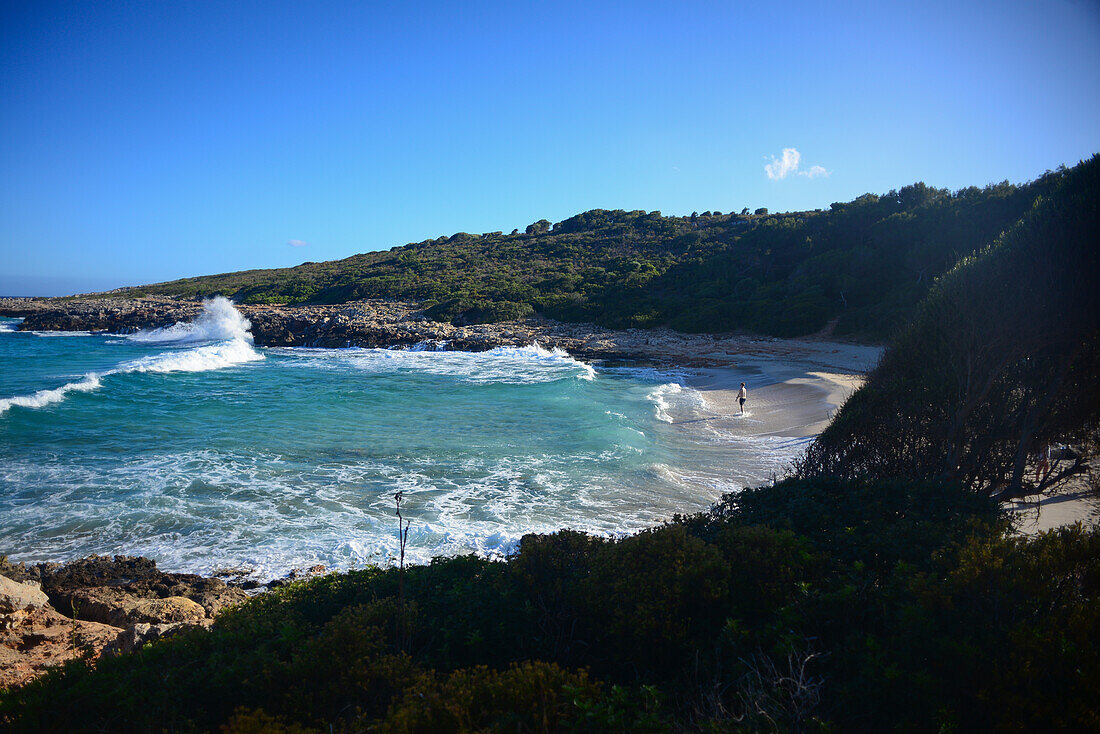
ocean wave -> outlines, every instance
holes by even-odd
[[[29,333],[37,337],[49,338],[68,337],[85,337],[92,336],[92,332],[84,330],[68,331],[45,331],[33,330],[28,332]]]
[[[653,403],[656,418],[665,423],[674,423],[678,419],[695,417],[705,405],[701,395],[698,390],[673,382],[660,384],[646,395]]]
[[[11,408],[16,406],[36,409],[61,402],[69,392],[89,392],[99,388],[101,375],[94,373],[88,373],[81,380],[67,383],[57,388],[40,390],[29,396],[18,396],[10,398],[0,399],[0,416]]]
[[[433,345],[424,342],[407,349],[350,348],[338,349],[304,348],[299,347],[274,349],[272,353],[308,362],[310,366],[334,369],[355,369],[370,373],[385,374],[406,371],[452,377],[470,383],[527,384],[551,382],[562,379],[594,380],[597,372],[591,365],[577,360],[561,349],[547,349],[536,343],[522,347],[500,347],[480,352],[451,350],[441,351]]]
[[[11,320],[5,319],[0,321],[0,333],[9,332],[15,332],[18,330],[18,326],[22,319]]]
[[[4,540],[24,560],[60,560],[91,553],[123,553],[155,557],[163,568],[208,573],[214,565],[245,566],[265,580],[320,563],[331,569],[349,569],[371,564],[390,565],[398,555],[393,499],[396,489],[406,492],[405,516],[413,521],[406,561],[425,564],[435,557],[472,552],[495,559],[514,553],[525,533],[551,533],[565,526],[607,537],[633,532],[670,516],[670,508],[655,514],[650,494],[632,485],[613,489],[604,475],[597,491],[588,486],[589,475],[566,469],[559,456],[543,455],[490,460],[471,457],[459,467],[435,461],[416,468],[400,461],[369,461],[298,469],[277,463],[277,455],[205,450],[141,456],[113,464],[106,472],[78,461],[63,460],[49,464],[14,457],[0,463],[0,478],[21,490],[5,501]],[[50,533],[42,533],[43,517],[49,517]]]
[[[61,402],[69,392],[91,392],[101,387],[101,379],[109,376],[134,373],[200,372],[221,369],[250,362],[263,360],[264,356],[253,348],[249,322],[235,310],[230,302],[222,297],[204,303],[204,312],[193,322],[185,323],[181,322],[166,328],[128,336],[127,340],[153,344],[189,345],[204,342],[216,342],[147,356],[121,363],[117,367],[98,373],[88,373],[81,380],[68,383],[57,388],[40,390],[32,395],[0,399],[0,416],[15,406],[36,409]],[[82,332],[42,332],[43,335],[80,335]]]
[[[197,372],[221,369],[230,366],[263,360],[264,356],[242,340],[235,340],[220,344],[208,345],[175,352],[169,352],[143,357],[123,364],[111,373],[150,372],[158,373],[181,372]]]

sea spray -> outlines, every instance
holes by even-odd
[[[127,339],[137,342],[165,344],[183,344],[239,341],[252,344],[251,323],[233,305],[228,299],[219,296],[203,302],[203,312],[192,322],[178,322],[170,326],[128,335]]]

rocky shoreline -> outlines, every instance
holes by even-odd
[[[325,572],[323,565],[290,574],[264,585],[248,581],[230,569],[218,574],[231,580],[160,571],[152,559],[132,556],[93,556],[64,563],[12,563],[0,555],[0,689],[15,686],[40,675],[49,668],[75,658],[97,659],[130,652],[149,642],[191,629],[211,627],[219,610],[250,598],[245,589],[262,591]]]
[[[547,349],[561,348],[576,358],[589,361],[642,360],[665,366],[684,367],[729,367],[745,356],[783,356],[784,350],[793,350],[793,357],[824,357],[822,367],[833,366],[827,357],[828,333],[798,340],[782,340],[739,334],[686,334],[666,329],[611,330],[589,323],[564,323],[542,318],[487,324],[461,325],[429,320],[418,303],[380,300],[367,300],[335,305],[280,306],[276,305],[237,305],[237,309],[251,322],[251,332],[257,346],[408,348],[421,345],[443,350],[483,351],[502,346],[521,347],[536,342]],[[0,298],[0,316],[24,317],[18,329],[28,331],[79,331],[126,334],[192,320],[203,310],[201,301],[164,298],[80,297],[67,299]]]

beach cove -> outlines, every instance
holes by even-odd
[[[409,553],[416,560],[471,551],[492,556],[511,552],[523,534],[570,527],[609,536],[634,531],[711,505],[722,493],[780,478],[877,359],[878,348],[829,342],[610,330],[532,321],[461,328],[427,321],[391,306],[400,317],[341,327],[377,343],[380,323],[409,343],[333,348],[262,347],[264,331],[242,319],[270,324],[276,313],[305,319],[298,309],[239,309],[222,300],[219,306],[109,303],[95,307],[54,302],[20,322],[9,319],[0,338],[24,360],[12,360],[1,402],[7,503],[2,549],[15,561],[63,561],[93,553],[150,555],[168,570],[208,574],[230,565],[263,582],[316,564],[339,569],[393,561],[393,492],[406,491],[414,524]],[[741,380],[751,392],[742,416],[733,396]],[[454,349],[477,336],[484,351]],[[560,345],[603,358],[580,361]],[[44,315],[65,331],[27,328],[44,325]],[[337,315],[370,306],[325,307]]]
[[[47,587],[84,608],[77,626],[47,604],[21,630],[52,640],[2,661],[11,683],[66,658],[74,635],[92,649],[129,649],[181,625],[210,623],[216,610],[246,589],[259,590],[318,573],[396,561],[393,492],[405,492],[405,515],[413,521],[408,560],[425,564],[434,556],[471,552],[497,558],[512,552],[524,534],[568,527],[615,538],[706,507],[724,493],[780,478],[877,359],[878,348],[819,341],[612,331],[530,322],[431,331],[412,343],[340,348],[259,346],[241,312],[221,301],[171,311],[152,320],[124,323],[51,316],[64,330],[34,329],[42,320],[0,320],[0,337],[12,364],[0,402],[5,521],[0,531],[8,576]],[[376,401],[384,391],[403,391],[404,419],[364,420],[363,415],[396,410]],[[580,362],[555,344],[563,341],[604,357]],[[751,387],[743,415],[735,397],[741,380]],[[476,335],[481,352],[446,348]],[[317,400],[336,418],[309,417]],[[510,411],[500,403],[513,400],[526,407]],[[430,331],[438,324],[408,321]]]

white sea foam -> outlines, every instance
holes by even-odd
[[[570,356],[566,351],[559,348],[548,350],[540,346],[536,341],[530,345],[522,347],[513,347],[503,346],[492,349],[484,353],[486,357],[502,359],[508,361],[529,361],[539,364],[560,365],[564,364],[581,370],[579,378],[587,380],[595,380],[596,373],[593,367]]]
[[[693,417],[705,404],[698,390],[676,383],[666,383],[658,386],[649,392],[647,396],[654,404],[655,415],[658,420],[667,423],[673,423],[680,419]]]
[[[67,383],[58,388],[40,390],[29,396],[18,396],[4,399],[0,399],[0,416],[14,406],[30,408],[39,408],[62,401],[68,392],[89,392],[100,388],[100,375],[93,373],[87,373],[82,380]]]
[[[440,351],[419,345],[410,349],[382,349],[354,348],[340,349],[282,348],[274,351],[278,354],[309,362],[322,368],[341,369],[351,368],[374,374],[390,374],[405,371],[453,377],[471,383],[529,384],[550,382],[563,379],[578,379],[588,381],[595,379],[596,371],[591,365],[575,359],[562,349],[548,350],[535,343],[522,347],[498,347],[484,352]]]
[[[244,363],[263,360],[264,356],[242,340],[234,340],[218,344],[203,346],[176,352],[168,352],[144,357],[123,363],[114,373],[142,372],[167,373],[172,372],[199,372],[220,369]]]
[[[153,557],[165,568],[209,573],[213,565],[248,566],[258,578],[271,578],[320,563],[334,570],[395,562],[398,550],[392,500],[395,489],[406,491],[405,515],[413,521],[406,561],[424,564],[434,557],[474,552],[487,557],[503,557],[515,551],[524,533],[550,533],[566,526],[605,536],[635,531],[666,518],[678,508],[670,505],[653,510],[652,490],[610,481],[611,476],[598,470],[591,476],[568,469],[559,455],[532,455],[492,460],[469,456],[457,466],[429,458],[414,465],[389,459],[299,467],[282,463],[273,454],[205,449],[154,455],[142,454],[100,469],[68,458],[49,464],[12,457],[0,462],[0,481],[16,488],[5,509],[6,543],[24,560],[61,560],[90,553],[126,553]],[[589,481],[599,482],[600,490],[591,492]],[[43,518],[48,518],[49,532],[43,532]]]
[[[438,352],[445,351],[448,341],[444,340],[424,340],[406,348],[405,351],[416,352]]]
[[[12,407],[39,408],[61,402],[69,392],[90,392],[101,387],[101,378],[119,374],[144,373],[198,372],[221,369],[245,363],[263,360],[264,356],[253,348],[249,322],[235,310],[230,302],[222,297],[204,303],[204,310],[194,322],[179,322],[169,327],[127,336],[129,341],[154,344],[177,345],[203,344],[185,349],[172,350],[124,362],[114,368],[98,373],[87,373],[82,380],[68,383],[57,388],[40,390],[32,395],[0,399],[0,416]],[[79,335],[81,332],[41,332],[47,334]]]
[[[17,320],[8,320],[0,320],[0,333],[7,332],[14,332],[18,330],[18,325],[21,321],[21,319]]]

